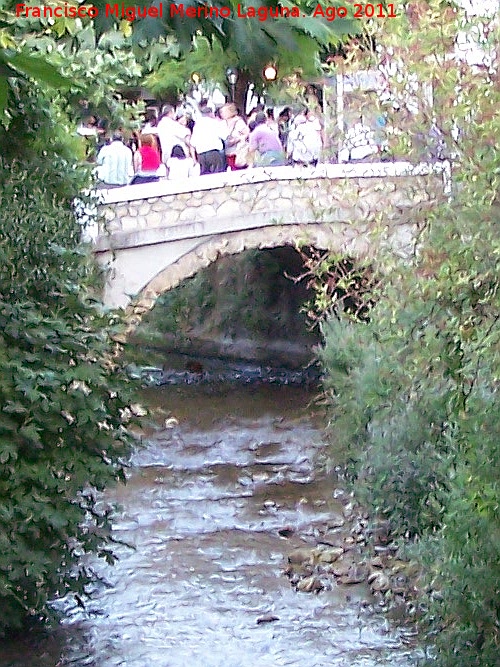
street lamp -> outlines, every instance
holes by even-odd
[[[238,70],[233,67],[228,67],[226,71],[226,77],[229,84],[231,88],[231,101],[234,102],[235,98],[235,89],[236,83],[238,79]]]
[[[263,72],[264,77],[266,81],[270,82],[275,81],[275,80],[277,76],[277,69],[274,64],[270,64],[265,67],[265,68]]]

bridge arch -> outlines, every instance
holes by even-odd
[[[397,255],[408,256],[413,250],[416,227],[421,219],[417,214],[430,208],[445,195],[449,163],[438,163],[413,165],[408,163],[372,163],[368,164],[326,164],[311,168],[276,167],[202,176],[179,184],[172,180],[103,191],[99,208],[101,219],[94,243],[94,252],[107,273],[104,301],[106,305],[125,308],[131,328],[135,327],[144,313],[151,309],[159,296],[220,257],[238,253],[246,249],[304,244],[359,258],[374,257],[384,245]]]
[[[220,258],[241,253],[246,250],[257,249],[261,250],[287,246],[296,248],[298,243],[319,249],[341,254],[362,260],[370,255],[370,248],[366,240],[357,236],[347,240],[344,233],[332,234],[331,226],[313,225],[305,231],[302,226],[290,224],[268,228],[263,234],[263,230],[252,230],[236,232],[203,240],[175,262],[164,267],[148,282],[127,308],[127,321],[129,330],[133,330],[140,322],[145,313],[153,308],[158,298],[164,293],[176,287],[184,280],[194,275]]]

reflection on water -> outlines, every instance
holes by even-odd
[[[0,667],[62,667],[68,665],[102,667],[275,667],[281,665],[303,667],[330,666],[371,667],[377,665],[410,666],[413,655],[382,617],[365,614],[363,603],[370,594],[363,586],[338,586],[318,594],[295,593],[282,571],[288,553],[314,536],[315,525],[327,523],[341,513],[328,477],[314,473],[325,449],[320,428],[309,413],[310,395],[298,388],[265,386],[213,387],[166,387],[146,390],[145,398],[157,417],[144,439],[146,445],[135,453],[127,485],[108,494],[121,505],[114,524],[114,536],[130,546],[117,545],[118,563],[112,568],[98,562],[95,566],[103,579],[91,592],[84,611],[72,598],[58,604],[65,613],[60,627],[47,635],[19,639],[0,648]],[[272,623],[260,622],[268,616],[277,617]]]

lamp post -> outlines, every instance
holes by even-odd
[[[273,63],[269,63],[262,71],[262,75],[266,83],[265,84],[263,90],[263,95],[261,101],[267,104],[271,101],[267,98],[267,85],[275,82],[277,77],[277,68]]]
[[[265,67],[263,71],[263,75],[266,81],[269,82],[275,81],[277,76],[277,69],[275,65],[271,64],[270,64]]]
[[[233,67],[229,67],[226,71],[226,77],[231,89],[231,101],[234,102],[235,100],[235,88],[238,78],[238,73],[237,69]]]

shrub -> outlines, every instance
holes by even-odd
[[[47,614],[47,600],[74,590],[81,593],[92,574],[85,560],[91,552],[113,561],[109,526],[112,509],[103,504],[99,493],[110,483],[123,479],[123,464],[132,443],[125,425],[132,415],[129,408],[132,387],[116,359],[112,336],[120,324],[113,315],[101,309],[95,299],[99,277],[86,249],[80,245],[80,229],[71,211],[71,202],[85,178],[71,166],[64,141],[59,144],[60,130],[54,129],[55,119],[41,92],[26,88],[13,114],[12,129],[34,124],[36,137],[32,130],[19,137],[25,146],[0,164],[0,581],[0,633],[11,627],[20,627],[27,618],[38,618]],[[6,128],[0,128],[2,146],[6,139]]]

